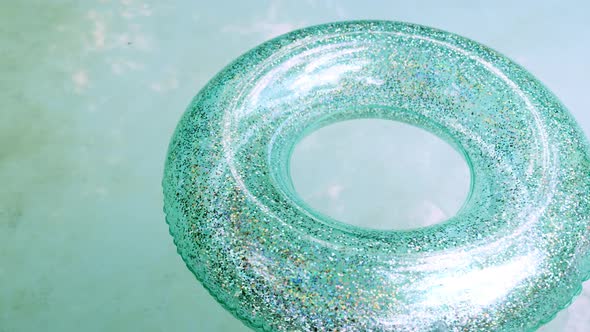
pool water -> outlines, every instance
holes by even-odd
[[[69,1],[20,0],[0,4],[0,198],[0,331],[245,331],[249,330],[213,300],[185,267],[172,244],[162,213],[161,177],[167,145],[176,124],[192,97],[215,73],[239,55],[267,39],[296,28],[330,21],[369,18],[407,21],[432,26],[464,35],[494,48],[526,67],[552,90],[572,112],[586,133],[590,135],[590,101],[587,97],[587,78],[590,73],[588,2],[563,0],[560,4],[497,1],[487,6],[470,1],[414,1],[410,2],[310,0],[302,1],[145,1],[123,0]],[[415,178],[429,167],[382,167],[401,163],[386,152],[391,140],[349,140],[354,146],[333,146],[335,131],[319,134],[300,157],[292,175],[301,180],[298,191],[325,213],[355,217],[350,223],[361,223],[365,214],[378,221],[389,213],[376,213],[376,196],[384,209],[401,210],[401,198],[408,199],[408,190],[388,190],[393,184],[402,188],[419,188],[410,197],[429,202],[427,215],[418,216],[418,222],[436,222],[459,207],[468,183],[462,162],[450,160],[444,164],[461,185],[416,185]],[[582,295],[541,331],[586,332],[590,322],[590,284]],[[355,170],[364,165],[350,161],[350,167],[338,167],[338,172],[317,172],[308,166],[316,153],[326,157],[326,165],[337,160],[346,164],[347,154],[336,153],[346,148],[380,160],[367,162],[367,171]],[[423,161],[424,142],[418,132],[400,131],[392,134],[407,138],[404,155]],[[365,177],[362,182],[375,184],[366,188],[372,195],[354,195],[359,181],[351,174]],[[348,134],[358,131],[387,133],[379,124],[365,124],[365,129],[348,127]],[[404,178],[391,169],[409,172]],[[442,164],[431,160],[433,171]],[[326,147],[332,147],[333,155],[325,155]],[[437,152],[436,144],[426,151]]]

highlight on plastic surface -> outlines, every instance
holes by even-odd
[[[262,331],[534,331],[571,302],[589,275],[590,158],[587,140],[561,102],[527,71],[493,50],[457,35],[417,25],[383,21],[357,21],[321,25],[291,32],[252,49],[225,68],[198,93],[181,119],[170,144],[163,182],[167,220],[178,251],[191,271],[223,306],[251,327]],[[462,210],[441,224],[404,231],[367,229],[342,223],[310,209],[295,192],[289,174],[289,159],[294,146],[309,132],[340,120],[378,118],[405,122],[425,129],[443,138],[463,155],[471,170],[471,190]]]

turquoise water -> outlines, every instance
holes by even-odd
[[[139,331],[247,331],[244,326],[221,308],[194,279],[176,253],[163,219],[160,183],[166,146],[178,119],[193,95],[221,68],[244,51],[273,36],[298,27],[330,21],[366,18],[410,21],[451,31],[485,43],[521,63],[556,93],[576,117],[586,133],[590,134],[590,101],[586,98],[587,78],[590,73],[587,40],[590,30],[586,18],[589,5],[581,1],[562,2],[558,5],[541,2],[513,5],[509,1],[495,2],[493,8],[470,1],[450,1],[443,6],[434,1],[400,2],[372,1],[361,2],[324,0],[239,2],[235,1],[179,1],[167,3],[152,1],[62,1],[23,0],[0,4],[0,67],[2,71],[0,78],[0,207],[0,331]],[[585,331],[590,324],[590,289],[543,331]],[[376,155],[383,148],[374,145]]]

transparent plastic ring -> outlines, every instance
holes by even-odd
[[[180,121],[169,146],[163,183],[167,221],[179,253],[195,276],[224,307],[252,328],[267,331],[524,331],[537,329],[570,303],[589,275],[590,158],[587,140],[567,110],[539,81],[517,64],[485,46],[454,34],[412,24],[381,21],[356,21],[316,26],[288,33],[252,49],[225,68],[198,93]],[[373,230],[345,224],[314,211],[297,196],[289,175],[289,159],[295,144],[311,131],[334,122],[358,118],[379,118],[405,122],[425,129],[443,138],[464,156],[472,174],[469,197],[458,213],[442,223],[412,230]]]

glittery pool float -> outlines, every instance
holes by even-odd
[[[417,25],[380,21],[360,21],[322,25],[291,32],[256,47],[226,67],[199,92],[183,116],[170,143],[164,175],[165,213],[179,253],[196,277],[223,306],[253,329],[268,331],[524,331],[537,329],[572,301],[589,275],[590,158],[587,141],[577,124],[556,97],[524,69],[491,49],[457,35]],[[289,174],[289,161],[294,145],[312,131],[332,123],[357,118],[376,118],[400,121],[426,129],[444,139],[463,155],[471,170],[471,188],[467,200],[456,215],[439,224],[408,230],[374,230],[345,224],[314,211],[295,193]]]

